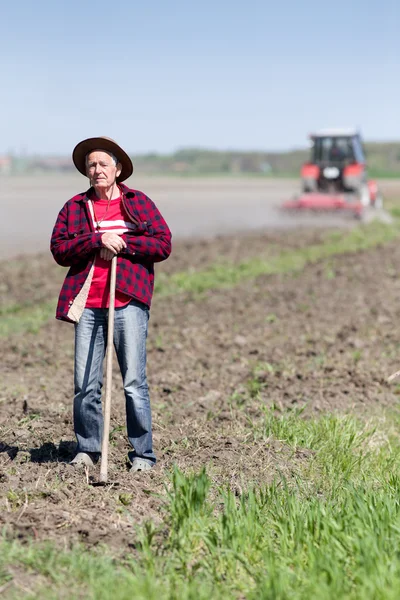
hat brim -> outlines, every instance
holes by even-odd
[[[77,144],[72,153],[72,159],[78,171],[82,174],[86,176],[86,158],[87,154],[96,150],[110,152],[116,157],[122,168],[120,174],[117,178],[117,182],[123,182],[131,176],[134,169],[131,159],[128,155],[117,143],[110,139],[103,137],[95,137],[86,139]]]

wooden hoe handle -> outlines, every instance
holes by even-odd
[[[115,255],[111,261],[110,292],[108,319],[107,352],[106,355],[106,375],[105,390],[104,413],[104,419],[102,443],[100,471],[100,476],[99,481],[104,483],[107,482],[108,472],[108,457],[109,439],[110,425],[111,403],[112,375],[113,344],[114,332],[115,291],[116,285],[116,276],[117,256]]]
[[[387,382],[390,382],[396,378],[400,376],[400,370],[398,371],[397,371],[388,377]]]

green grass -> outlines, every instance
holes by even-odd
[[[8,540],[5,535],[0,542],[0,586],[12,580],[12,572],[23,573],[35,598],[80,597],[102,599],[178,599],[241,598],[274,600],[345,599],[396,599],[400,585],[400,426],[398,417],[366,423],[349,416],[329,415],[307,420],[295,411],[278,414],[269,408],[257,424],[255,435],[269,441],[274,439],[286,444],[295,454],[300,449],[309,456],[293,469],[290,479],[278,478],[270,485],[254,486],[250,481],[239,498],[227,488],[213,485],[205,470],[185,474],[174,468],[167,491],[162,523],[156,527],[151,521],[139,528],[134,542],[135,550],[125,552],[121,558],[112,557],[106,547],[87,550],[82,546],[62,551],[49,544],[29,543]],[[11,584],[4,596],[21,598],[29,596]]]
[[[335,256],[357,252],[388,243],[400,235],[400,228],[398,224],[385,224],[378,222],[373,222],[367,225],[357,227],[349,232],[337,232],[327,235],[326,239],[322,244],[307,246],[294,250],[286,250],[277,255],[263,258],[255,258],[235,264],[223,263],[213,265],[207,269],[195,272],[180,272],[168,276],[158,275],[156,282],[156,293],[163,296],[169,296],[184,292],[201,293],[211,289],[227,288],[233,287],[243,281],[257,278],[262,275],[272,275],[290,273],[301,271],[308,265]]]
[[[172,296],[183,293],[200,294],[208,290],[234,287],[243,281],[255,279],[262,275],[288,274],[301,271],[308,265],[335,256],[367,250],[390,242],[400,236],[400,224],[396,221],[392,224],[386,224],[375,221],[367,225],[359,226],[348,232],[336,232],[327,235],[323,243],[292,250],[285,250],[277,255],[254,258],[237,263],[217,263],[201,271],[185,271],[168,275],[161,273],[157,274],[155,293],[159,296]],[[6,307],[0,314],[0,337],[6,337],[15,333],[36,332],[55,314],[56,299],[31,306],[17,305]],[[393,211],[396,217],[399,209],[394,206]]]
[[[0,337],[6,337],[14,334],[31,332],[36,333],[51,317],[55,315],[56,301],[51,301],[38,303],[33,306],[12,305],[0,311]]]
[[[368,174],[369,178],[372,179],[399,179],[400,177],[400,172],[398,171],[391,170],[375,169],[369,169]]]

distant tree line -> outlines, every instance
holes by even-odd
[[[252,152],[238,151],[221,151],[193,148],[185,148],[168,155],[155,153],[131,156],[137,171],[142,173],[157,174],[178,174],[191,176],[212,175],[258,174],[268,176],[298,176],[301,165],[309,159],[309,150],[303,149],[281,152],[270,152],[256,151]],[[390,143],[368,142],[365,147],[370,174],[374,176],[395,176],[400,177],[400,143]],[[67,172],[75,170],[69,157],[22,157],[8,156],[2,167],[0,163],[0,174],[5,173],[42,172],[46,171]]]
[[[191,148],[186,148],[169,155],[155,154],[140,155],[132,157],[136,167],[142,172],[155,173],[178,173],[190,175],[215,174],[260,174],[282,176],[298,176],[301,165],[309,159],[309,149],[304,149],[282,152],[266,152],[220,151]],[[365,148],[369,170],[377,175],[386,176],[400,176],[400,143],[383,143],[371,142],[365,144]]]

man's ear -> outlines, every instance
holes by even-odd
[[[122,171],[122,167],[121,163],[117,163],[116,167],[117,169],[116,173],[116,177],[120,177],[118,176],[120,175]]]

